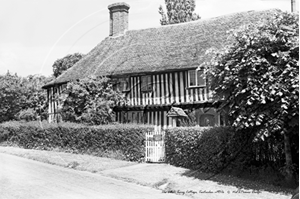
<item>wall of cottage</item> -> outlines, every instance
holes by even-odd
[[[124,95],[127,97],[128,105],[131,109],[117,111],[116,116],[116,120],[121,123],[140,123],[151,124],[163,129],[180,125],[177,118],[167,117],[168,108],[167,110],[166,107],[184,105],[196,103],[201,103],[210,102],[212,95],[207,86],[201,87],[189,87],[188,82],[188,71],[179,71],[177,72],[173,72],[150,75],[151,89],[147,92],[143,92],[142,76],[131,76],[128,78],[127,89]],[[220,125],[220,114],[213,108],[209,108],[206,110],[199,108],[195,112],[197,117],[196,119],[199,124],[203,125],[203,120],[207,119],[212,120],[210,125]],[[142,108],[147,106],[147,110],[132,110],[133,108]],[[202,116],[208,117],[203,119]]]
[[[47,96],[48,102],[47,100],[48,106],[48,122],[57,122],[61,121],[61,119],[60,115],[58,111],[59,107],[59,103],[57,99],[56,99],[61,93],[65,85],[58,85],[60,86],[56,86],[47,88]]]
[[[175,72],[156,74],[151,74],[151,91],[146,92],[142,92],[142,76],[132,76],[128,78],[127,92],[124,93],[128,101],[128,105],[130,108],[126,110],[118,110],[116,113],[116,120],[121,123],[143,123],[155,125],[161,128],[165,128],[174,126],[178,126],[178,119],[167,116],[168,109],[162,108],[167,106],[184,104],[208,102],[211,98],[211,93],[207,87],[196,87],[188,88],[188,71],[178,71],[180,72]],[[59,106],[58,102],[55,98],[55,96],[60,95],[64,85],[58,86],[47,88],[49,122],[53,122],[60,121],[60,118],[58,110]],[[196,111],[198,115],[196,120],[199,120],[201,114],[207,114],[214,117],[214,124],[220,124],[220,116],[213,107],[207,110],[200,108]],[[131,110],[137,107],[146,107],[144,106],[157,107],[156,109],[140,110]]]
[[[211,97],[211,93],[207,87],[200,87],[188,88],[188,71],[182,71],[180,72],[174,72],[166,73],[151,75],[152,83],[152,92],[142,92],[141,85],[142,87],[141,76],[133,76],[129,78],[128,87],[128,92],[126,95],[130,106],[135,106],[158,105],[168,105],[176,103],[184,103],[203,102],[207,102]]]
[[[116,120],[120,123],[129,123],[146,124],[153,125],[157,126],[158,129],[164,129],[172,127],[181,126],[182,118],[167,117],[168,110],[154,110],[138,111],[131,110],[127,111],[117,111],[116,114]],[[199,108],[193,111],[196,113],[196,121],[199,126],[210,126],[219,125],[221,124],[221,120],[220,115],[216,110],[215,108],[210,108],[206,110],[203,108]],[[210,124],[203,124],[202,116],[207,117],[205,116],[209,116],[206,118],[210,120]],[[212,120],[210,119],[213,118]]]

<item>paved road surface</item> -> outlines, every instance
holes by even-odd
[[[86,199],[128,199],[176,199],[185,199],[188,197],[171,194],[165,194],[158,190],[129,183],[128,183],[88,172],[78,171],[44,163],[6,154],[0,153],[0,198],[3,199]]]

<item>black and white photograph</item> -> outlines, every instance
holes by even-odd
[[[223,199],[299,199],[299,0],[75,0],[0,0],[0,199],[7,199]]]

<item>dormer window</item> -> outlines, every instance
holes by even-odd
[[[206,85],[206,80],[205,75],[203,70],[189,70],[188,73],[188,83],[189,87],[205,87]]]

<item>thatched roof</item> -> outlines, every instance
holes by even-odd
[[[84,57],[71,68],[64,73],[55,80],[44,86],[44,88],[48,87],[52,85],[59,84],[93,75],[97,76],[112,75],[136,74],[157,72],[177,70],[181,70],[191,68],[195,68],[205,61],[208,61],[209,56],[205,54],[206,50],[212,47],[220,48],[225,45],[231,42],[228,36],[228,30],[234,29],[246,24],[253,23],[269,17],[272,13],[279,12],[278,10],[269,10],[265,11],[252,11],[239,13],[208,19],[178,24],[138,30],[129,30],[123,35],[116,37],[107,37]]]

